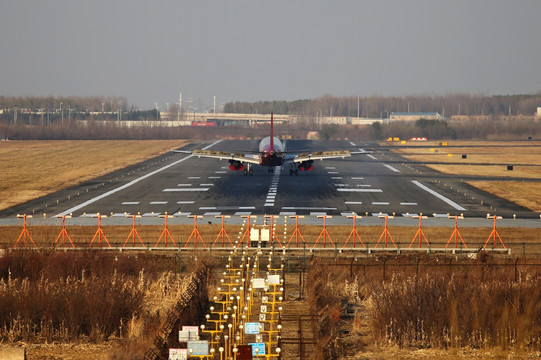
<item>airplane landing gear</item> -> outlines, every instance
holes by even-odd
[[[246,166],[246,169],[244,171],[244,175],[246,176],[248,175],[253,176],[253,170],[251,169],[251,165],[249,162]]]
[[[295,165],[292,165],[291,169],[290,167],[290,176],[293,176],[293,174],[296,176],[298,176],[298,170],[296,166]]]

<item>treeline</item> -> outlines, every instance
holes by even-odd
[[[128,102],[125,97],[107,96],[92,96],[80,97],[76,96],[64,97],[56,97],[50,96],[40,97],[26,96],[22,97],[8,96],[0,96],[0,109],[12,109],[16,107],[20,109],[31,109],[36,110],[40,109],[52,111],[56,110],[60,110],[62,103],[62,108],[66,111],[70,109],[78,111],[95,111],[112,112],[117,111],[119,107],[128,112]]]
[[[329,140],[341,139],[358,140],[384,140],[390,137],[398,137],[405,140],[414,137],[426,137],[431,140],[446,139],[513,140],[520,139],[524,140],[541,138],[541,119],[522,118],[510,119],[499,117],[485,117],[480,119],[428,120],[422,119],[415,122],[376,122],[371,125],[346,125],[326,124],[321,126],[307,122],[279,125],[275,126],[275,134],[290,136],[294,139],[306,139],[309,132],[318,130],[319,138]],[[72,120],[63,123],[59,122],[48,125],[32,125],[20,124],[14,125],[0,124],[0,139],[21,140],[89,140],[158,139],[208,139],[229,138],[240,139],[253,138],[258,139],[268,136],[269,129],[267,125],[252,127],[231,126],[225,127],[194,127],[190,126],[174,127],[152,126],[136,127],[127,127],[125,122],[112,121],[108,122],[88,121],[84,122]]]
[[[68,122],[72,120],[101,120],[118,121],[122,120],[133,121],[153,121],[161,119],[159,112],[155,109],[142,111],[139,110],[107,112],[96,112],[84,110],[77,110],[69,108],[60,110],[58,109],[53,110],[43,109],[36,112],[25,109],[12,108],[4,109],[0,114],[0,124],[5,124],[50,125],[56,123]]]
[[[321,116],[338,116],[380,118],[388,118],[392,112],[437,112],[447,117],[458,115],[474,116],[481,115],[519,115],[532,116],[536,111],[537,106],[541,106],[541,92],[533,95],[506,95],[488,96],[465,94],[452,94],[441,96],[420,95],[416,96],[392,97],[375,96],[365,97],[337,97],[329,95],[309,100],[280,101],[239,102],[227,103],[224,107],[224,113],[269,113],[273,111],[278,114],[286,114],[316,117]]]
[[[447,120],[431,120],[421,119],[415,122],[376,122],[369,126],[353,126],[325,125],[320,128],[319,135],[321,139],[379,140],[385,140],[392,137],[398,137],[402,139],[409,139],[415,137],[426,137],[431,140],[451,139],[472,140],[526,140],[530,139],[539,140],[541,136],[541,119],[535,120],[527,118],[509,120],[505,118],[487,117],[481,119]]]
[[[111,121],[107,122],[94,121],[90,120],[85,122],[72,120],[71,121],[59,122],[48,125],[29,125],[20,123],[15,125],[0,124],[0,140],[6,139],[11,140],[124,140],[171,139],[197,139],[201,140],[223,138],[261,138],[268,135],[268,127],[255,128],[237,127],[196,127],[188,126],[176,127],[152,126],[150,121],[148,126],[140,126],[132,127],[126,126],[126,122]],[[306,132],[304,131],[294,136],[306,136]]]

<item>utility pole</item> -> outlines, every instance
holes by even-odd
[[[216,113],[216,96],[214,96],[213,99],[213,111],[215,115]]]

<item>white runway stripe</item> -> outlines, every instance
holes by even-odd
[[[422,189],[428,192],[443,201],[457,210],[462,211],[466,211],[467,209],[461,206],[453,201],[442,195],[424,185],[418,181],[414,180],[413,183]]]
[[[399,170],[387,164],[384,164],[384,166],[391,170],[391,171],[396,172],[400,172]]]
[[[338,188],[337,190],[341,192],[359,192],[374,193],[378,193],[383,191],[380,189],[366,189],[348,188]]]
[[[210,189],[208,188],[165,188],[167,189],[163,189],[162,192],[198,192],[207,191]]]
[[[184,161],[193,157],[193,155],[188,155],[188,156],[169,164],[149,173],[131,181],[119,187],[105,193],[89,200],[71,208],[57,215],[60,216],[67,215],[84,207],[100,200],[109,196],[110,195],[125,189],[160,172],[176,165]],[[223,140],[219,140],[202,149],[205,150],[217,144]]]

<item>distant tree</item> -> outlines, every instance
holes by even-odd
[[[380,140],[383,138],[382,131],[382,126],[380,122],[375,122],[373,123],[372,123],[369,135],[371,140]]]
[[[336,136],[339,132],[339,128],[338,125],[334,124],[327,124],[322,126],[318,133],[319,133],[320,140],[321,139],[328,140],[336,138]]]

